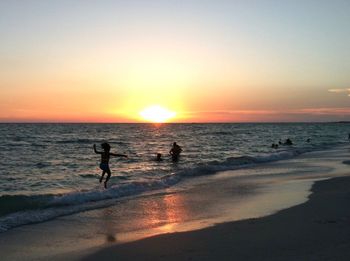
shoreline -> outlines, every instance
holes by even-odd
[[[60,217],[50,221],[18,227],[0,234],[0,251],[4,260],[79,260],[83,258],[93,260],[95,255],[105,255],[107,259],[117,259],[114,252],[123,253],[118,250],[109,249],[131,247],[121,259],[139,260],[152,253],[152,258],[180,260],[190,257],[205,261],[207,249],[220,249],[214,251],[225,252],[225,256],[221,255],[210,257],[225,260],[226,255],[235,260],[247,260],[238,254],[231,255],[231,242],[238,248],[246,249],[251,244],[262,244],[254,241],[259,239],[256,234],[264,234],[267,230],[252,229],[252,225],[271,216],[277,215],[307,201],[311,188],[315,181],[335,177],[349,175],[348,154],[348,147],[328,151],[308,153],[293,159],[264,164],[250,168],[232,171],[224,171],[212,176],[204,176],[189,180],[174,187],[151,194],[117,201],[111,206]],[[284,230],[283,226],[278,228],[279,220],[271,222],[269,230]],[[162,242],[152,243],[158,240],[162,241],[165,237],[169,245],[164,247]],[[196,239],[198,233],[204,233]],[[135,248],[134,244],[142,244]],[[274,243],[267,248],[273,248]],[[163,249],[168,251],[162,254]],[[248,252],[256,250],[247,249]],[[200,249],[204,247],[204,252]]]
[[[329,179],[315,182],[311,189],[312,193],[307,202],[278,212],[269,216],[219,224],[215,226],[194,231],[173,233],[160,235],[128,243],[107,247],[83,258],[82,260],[193,260],[350,260],[350,208],[348,208],[350,201],[350,177],[336,177]]]

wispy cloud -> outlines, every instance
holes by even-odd
[[[214,111],[198,111],[186,112],[186,114],[191,115],[195,115],[199,114],[204,115],[232,115],[241,114],[239,115],[246,114],[262,115],[269,114],[279,114],[279,111],[273,110],[216,110]]]
[[[198,115],[224,115],[228,116],[233,115],[231,116],[238,115],[303,115],[301,114],[308,115],[350,115],[350,107],[333,107],[329,108],[327,107],[325,108],[302,108],[298,109],[276,110],[226,110],[218,111],[198,111],[186,112],[185,114],[193,116]]]
[[[350,113],[350,107],[341,107],[339,108],[307,108],[290,111],[290,113],[301,114],[321,115],[349,115]]]
[[[335,88],[333,89],[328,89],[328,92],[337,93],[347,93],[348,96],[350,96],[350,88],[345,88],[341,89],[339,88]]]

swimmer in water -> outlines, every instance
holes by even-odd
[[[159,161],[157,162],[164,160],[162,158],[162,154],[161,153],[157,153],[156,156],[156,161]]]
[[[178,145],[177,144],[175,141],[173,144],[173,146],[169,152],[170,156],[171,154],[172,159],[174,162],[178,161],[180,153],[182,152],[182,148]]]

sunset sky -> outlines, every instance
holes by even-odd
[[[149,106],[158,105],[177,114],[169,121],[176,122],[224,122],[327,121],[350,120],[350,1],[331,0],[285,0],[236,0],[146,0],[94,1],[0,0],[0,122],[141,122],[146,120],[139,113]]]

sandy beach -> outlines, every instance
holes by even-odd
[[[177,233],[158,236],[134,242],[107,248],[85,258],[82,260],[350,260],[350,211],[349,207],[350,199],[350,177],[341,177],[322,181],[316,182],[312,189],[312,194],[308,202],[282,211],[276,214],[266,217],[217,225],[213,227],[191,232]]]

